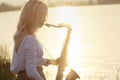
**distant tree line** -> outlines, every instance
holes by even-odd
[[[90,0],[87,2],[84,0],[78,0],[80,1],[72,2],[73,1],[65,2],[63,0],[63,2],[49,3],[48,6],[50,7],[63,6],[68,5],[72,6],[76,6],[89,5],[97,5],[101,4],[99,5],[106,4],[120,4],[120,0],[97,0],[95,3],[95,0]]]
[[[0,6],[0,12],[9,11],[18,10],[22,7],[20,6],[15,6],[5,3],[1,3]]]
[[[0,6],[0,12],[9,11],[19,10],[21,7],[22,6],[15,6],[5,3],[1,3]],[[98,0],[96,4],[119,4],[120,2],[120,0]],[[61,3],[57,4],[58,3],[54,4],[49,4],[49,7],[53,6],[57,6],[68,5],[72,5],[70,6],[74,5],[78,6],[81,5],[85,5],[85,3],[83,3],[80,1],[81,2],[72,3],[66,2],[68,3],[63,3],[59,4]],[[93,1],[94,0],[89,0],[89,3],[86,5],[90,5],[94,4]]]
[[[120,3],[120,0],[98,0],[98,4],[115,4]]]

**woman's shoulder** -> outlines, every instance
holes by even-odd
[[[26,35],[24,38],[23,42],[23,46],[24,44],[26,48],[27,47],[30,46],[28,47],[32,46],[34,47],[35,45],[36,47],[36,39],[34,35]]]
[[[23,38],[26,39],[34,39],[35,38],[34,35],[28,34],[30,35],[27,35]]]
[[[26,35],[23,40],[24,41],[26,42],[27,40],[27,42],[33,40],[35,40],[35,37],[34,36],[29,34],[30,35]]]

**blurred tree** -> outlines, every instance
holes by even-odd
[[[120,3],[120,0],[98,0],[98,4],[109,4]]]
[[[1,3],[0,6],[0,12],[7,11],[19,10],[21,7],[19,6],[13,6],[9,4],[3,3]]]

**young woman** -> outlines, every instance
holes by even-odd
[[[43,50],[41,45],[36,38],[36,36],[35,34],[38,29],[42,27],[46,19],[46,16],[48,11],[48,7],[42,2],[38,0],[29,0],[25,5],[22,11],[19,22],[17,28],[17,30],[14,36],[14,51],[12,59],[11,67],[10,68],[11,72],[18,74],[17,76],[17,80],[45,80],[45,77],[42,69],[42,65],[48,66],[51,62],[56,60],[44,59],[43,56]]]

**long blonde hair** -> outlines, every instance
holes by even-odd
[[[23,39],[26,35],[30,34],[34,35],[34,34],[36,31],[39,25],[40,28],[43,24],[45,20],[47,14],[48,8],[44,3],[38,0],[29,0],[25,5],[23,8],[19,21],[17,28],[17,30],[14,36],[14,40],[16,48],[17,46],[18,48]]]

